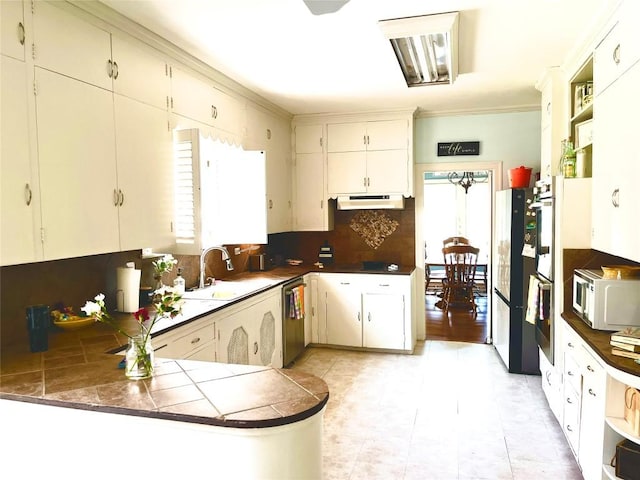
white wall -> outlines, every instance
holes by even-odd
[[[420,118],[416,119],[414,140],[415,148],[415,163],[493,162],[499,161],[503,162],[503,185],[508,186],[508,169],[523,165],[533,169],[533,177],[540,169],[540,120],[540,110],[524,112],[449,116]],[[480,156],[437,157],[437,142],[480,141]]]

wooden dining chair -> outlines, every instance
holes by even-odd
[[[461,236],[453,236],[447,238],[443,240],[443,247],[445,247],[453,245],[470,245],[470,244],[469,240],[465,237]]]
[[[477,260],[479,249],[469,245],[453,245],[443,248],[442,251],[444,256],[446,277],[443,281],[443,295],[442,302],[443,310],[446,314],[452,304],[460,304],[468,306],[473,312],[473,316],[477,317],[477,307],[475,302],[474,289],[474,283],[477,265]]]

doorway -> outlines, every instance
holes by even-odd
[[[416,265],[418,273],[416,285],[416,298],[423,298],[424,302],[417,302],[417,338],[422,339],[440,339],[492,344],[491,331],[491,265],[493,226],[493,200],[496,191],[502,189],[502,162],[457,162],[453,163],[415,164],[416,206]],[[436,282],[427,289],[427,263],[442,263],[442,239],[456,235],[463,235],[481,250],[478,261],[486,271],[486,283],[479,285],[480,289],[477,297],[478,317],[474,319],[471,312],[450,310],[446,315],[437,305],[441,293]],[[457,172],[452,180],[460,179],[465,171],[475,172],[477,177],[466,193],[464,188],[449,181],[449,172]]]

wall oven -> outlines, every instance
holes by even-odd
[[[535,314],[536,342],[551,364],[554,364],[554,314],[553,309],[554,249],[554,177],[536,182],[534,189],[534,198],[529,208],[535,212],[536,222],[536,245],[535,249],[536,265],[535,279],[532,280],[532,286],[535,285],[535,292],[529,297],[530,301],[528,308],[533,309]]]

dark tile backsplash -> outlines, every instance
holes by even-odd
[[[25,314],[26,306],[37,304],[45,304],[51,307],[60,302],[79,313],[81,307],[98,293],[105,293],[107,306],[111,309],[115,309],[116,269],[131,261],[142,271],[141,286],[153,286],[153,268],[150,259],[142,259],[140,250],[131,251],[3,267],[0,268],[0,345],[5,346],[28,341]],[[258,249],[234,255],[235,246],[243,249],[249,245],[228,245],[235,271],[228,272],[219,251],[213,251],[208,254],[206,276],[224,278],[232,274],[247,271],[249,267],[249,255],[266,252],[271,259],[301,258],[309,265],[317,261],[320,246],[327,242],[334,248],[335,263],[350,264],[365,261],[381,261],[403,265],[415,265],[415,206],[414,199],[408,198],[404,210],[384,210],[387,216],[399,223],[396,229],[377,249],[370,248],[358,234],[351,229],[350,222],[357,211],[335,211],[334,231],[324,232],[293,232],[269,235],[268,245],[263,245]],[[187,288],[197,286],[199,279],[199,256],[174,255],[183,271]],[[163,276],[164,284],[172,285],[177,268]],[[331,206],[335,209],[335,201],[331,201]]]

